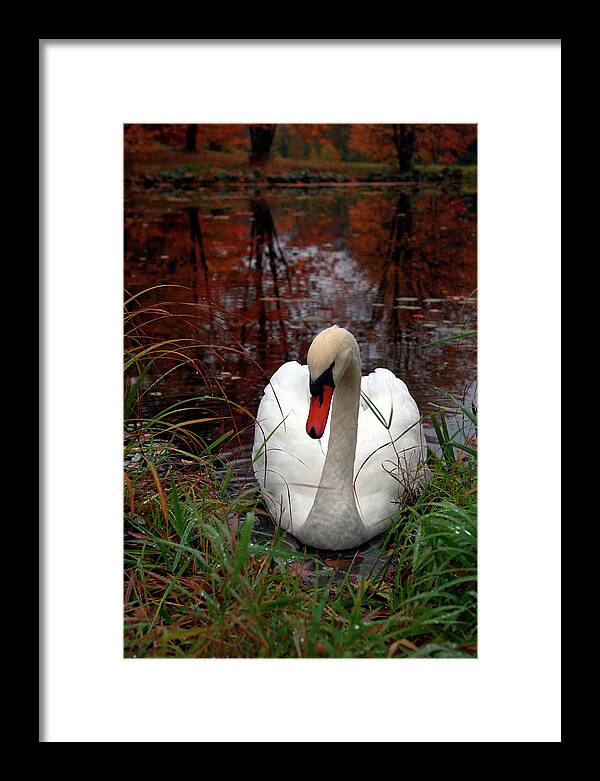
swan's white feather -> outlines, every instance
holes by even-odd
[[[330,429],[329,420],[321,440],[310,439],[305,429],[310,403],[308,366],[293,361],[284,364],[275,372],[266,388],[258,410],[253,453],[254,472],[270,512],[283,528],[294,534],[303,526],[314,501],[327,451]],[[373,373],[362,377],[354,473],[356,501],[359,512],[367,528],[377,534],[389,526],[388,516],[395,511],[407,485],[415,487],[422,477],[426,452],[419,419],[419,411],[404,382],[387,369],[378,368]]]

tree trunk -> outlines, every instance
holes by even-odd
[[[437,132],[432,132],[432,163],[437,165],[438,158],[439,140],[439,136]]]
[[[411,172],[413,167],[413,160],[416,148],[416,133],[413,125],[394,125],[393,128],[394,137],[400,173],[403,174]]]
[[[195,152],[197,143],[197,132],[198,124],[188,124],[187,126],[186,135],[185,152]]]
[[[250,164],[261,166],[267,164],[270,154],[271,148],[275,134],[276,125],[261,124],[263,125],[250,125],[249,127],[251,146]]]

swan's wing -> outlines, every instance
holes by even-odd
[[[419,410],[405,383],[388,370],[379,368],[372,373],[362,378],[355,467],[355,489],[358,507],[366,525],[371,527],[396,510],[399,501],[407,489],[415,489],[422,479],[426,450],[424,437],[421,429]]]
[[[253,465],[256,478],[261,487],[267,506],[276,521],[280,521],[283,528],[293,532],[302,526],[312,506],[321,475],[329,437],[329,422],[321,440],[313,440],[305,432],[310,400],[308,367],[294,361],[283,364],[274,374],[265,390],[257,413],[253,454]]]

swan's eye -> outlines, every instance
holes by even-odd
[[[311,396],[315,397],[319,397],[321,404],[323,397],[323,389],[325,385],[333,389],[335,385],[333,377],[333,368],[335,364],[335,360],[325,372],[324,372],[314,381],[310,380],[309,386]]]

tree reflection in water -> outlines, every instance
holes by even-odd
[[[269,205],[258,191],[250,201],[252,217],[249,250],[247,283],[244,295],[244,311],[248,306],[248,294],[250,287],[250,276],[253,270],[255,299],[258,303],[258,312],[257,323],[258,327],[257,356],[260,364],[266,357],[270,335],[267,328],[267,310],[266,305],[270,297],[266,296],[263,281],[266,262],[271,275],[279,337],[283,345],[285,361],[289,360],[287,331],[282,311],[278,267],[279,265],[286,278],[290,296],[292,291],[290,270],[281,247]],[[245,344],[248,337],[248,325],[243,323],[240,336],[241,343]]]
[[[210,334],[214,334],[213,301],[212,297],[209,273],[199,213],[198,208],[187,208],[189,222],[190,246],[190,262],[192,269],[194,282],[195,300],[198,304],[204,299],[209,307],[208,325]],[[200,273],[202,276],[203,286],[200,282]]]
[[[412,217],[410,196],[406,193],[402,193],[396,202],[388,241],[386,254],[381,271],[381,275],[373,305],[371,321],[373,325],[383,321],[387,342],[393,349],[394,363],[398,363],[402,355],[403,333],[398,300],[403,293],[401,283],[401,273],[410,267],[412,252]],[[405,351],[405,369],[409,362],[407,351]]]
[[[180,317],[156,320],[155,339],[186,339],[204,333],[206,343],[246,348],[224,350],[219,360],[208,347],[196,356],[211,364],[230,399],[249,409],[255,409],[268,377],[286,360],[306,361],[306,349],[317,332],[333,322],[352,328],[362,348],[364,373],[385,365],[406,379],[421,409],[442,401],[435,387],[445,387],[458,397],[474,375],[475,341],[450,343],[431,349],[418,349],[422,344],[459,333],[468,317],[468,330],[476,327],[476,304],[462,302],[476,289],[476,204],[474,196],[433,190],[412,191],[405,188],[271,188],[267,190],[207,190],[194,195],[193,203],[143,202],[127,212],[125,286],[131,294],[153,287],[144,302],[171,300]],[[161,397],[145,396],[147,404],[178,400],[203,392],[192,370],[171,375]]]

